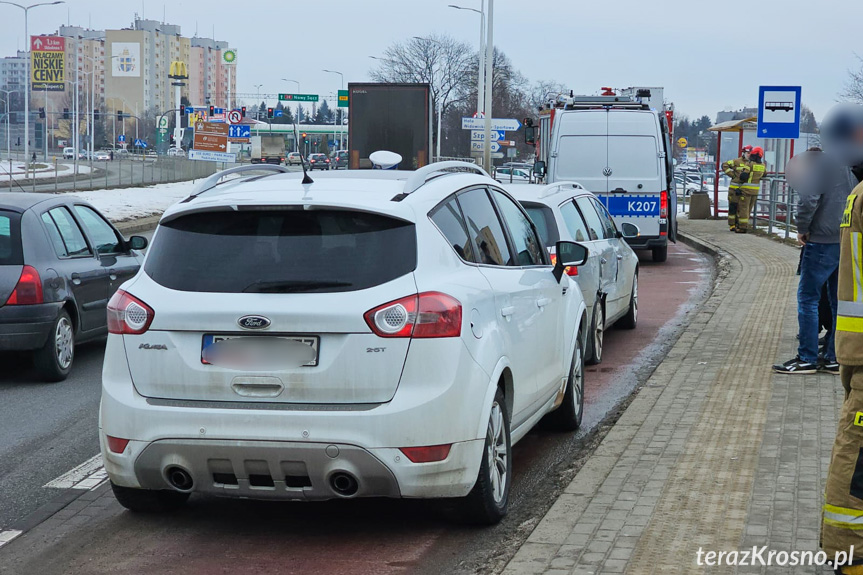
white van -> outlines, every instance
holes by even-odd
[[[541,130],[548,129],[546,182],[576,181],[599,197],[618,223],[629,222],[638,226],[642,232],[637,238],[626,238],[632,248],[638,250],[651,250],[654,262],[666,261],[668,241],[676,241],[676,195],[673,191],[670,139],[664,114],[641,103],[619,97],[571,97],[561,106],[542,118]]]

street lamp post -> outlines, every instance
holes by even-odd
[[[336,98],[336,110],[334,110],[334,142],[336,137],[336,123],[338,115],[337,113],[338,105],[338,95]],[[322,70],[325,72],[339,74],[341,79],[341,90],[344,90],[344,77],[342,73],[337,71],[327,70]],[[340,129],[339,136],[339,149],[343,149],[343,144]]]
[[[9,123],[10,107],[10,94],[20,92],[17,90],[0,90],[2,92],[6,94],[5,102],[6,106],[6,124],[7,146],[7,157],[11,160],[11,144]],[[10,171],[10,179],[11,177],[11,169]]]
[[[485,144],[483,160],[483,168],[490,171],[492,166],[491,157],[491,147],[490,142],[492,114],[493,61],[493,12],[494,0],[488,0],[488,17],[485,66],[488,85],[485,91],[485,105],[483,110],[484,116],[484,140]]]
[[[29,106],[30,84],[30,59],[28,58],[25,64],[25,70],[26,78],[25,82],[26,91],[24,99],[25,103],[25,136],[24,140],[25,144],[25,177],[28,177],[29,171]],[[40,6],[62,4],[65,0],[59,0],[34,4],[29,6],[25,6],[4,0],[0,0],[0,4],[6,4],[16,6],[24,11],[24,29],[25,33],[24,38],[25,42],[28,47],[28,54],[31,50],[29,35],[28,18],[30,9]]]
[[[480,33],[479,52],[478,77],[477,113],[484,112],[484,79],[485,75],[484,71],[485,65],[485,19],[484,0],[481,0],[481,9],[479,10],[472,8],[464,7],[452,4],[447,7],[462,10],[472,11],[480,14]]]
[[[257,89],[257,99],[255,111],[255,118],[256,120],[260,120],[260,90],[263,85],[264,84],[257,84],[253,86]]]

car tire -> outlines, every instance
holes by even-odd
[[[61,310],[52,325],[51,331],[47,340],[43,347],[37,350],[34,355],[34,361],[37,369],[43,378],[50,382],[58,382],[66,379],[70,372],[73,364],[75,339],[74,326],[69,315],[65,310]]]
[[[467,523],[481,525],[490,525],[498,523],[507,513],[512,470],[510,427],[509,415],[503,393],[499,387],[495,394],[489,419],[481,463],[476,483],[461,505],[461,519]]]
[[[653,261],[659,263],[667,261],[667,253],[668,247],[666,244],[665,246],[657,247],[652,248],[652,257]]]
[[[628,329],[634,329],[637,323],[638,305],[638,275],[637,270],[633,277],[633,281],[630,300],[629,307],[625,316],[619,320],[618,324],[623,328]]]
[[[605,311],[601,301],[601,297],[597,297],[592,316],[591,327],[588,333],[589,342],[588,340],[589,352],[587,362],[590,365],[596,365],[601,363],[604,343]]]
[[[131,511],[142,513],[162,513],[174,510],[182,506],[188,500],[190,493],[165,490],[154,490],[131,488],[119,486],[111,482],[111,487],[115,497],[122,506]]]
[[[584,357],[581,340],[577,337],[576,344],[572,359],[563,402],[557,409],[547,414],[541,421],[542,428],[558,431],[575,431],[581,426],[584,408]]]

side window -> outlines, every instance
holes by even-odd
[[[513,265],[510,253],[501,224],[486,192],[482,189],[474,189],[458,195],[458,202],[462,209],[469,234],[478,250],[477,259],[482,264],[502,266]]]
[[[459,256],[466,261],[472,262],[476,261],[473,252],[463,216],[456,200],[453,197],[435,209],[429,216]]]
[[[54,221],[49,213],[45,212],[41,217],[50,240],[57,256],[61,258],[68,257],[64,242]]]
[[[524,266],[542,265],[544,261],[541,252],[541,243],[529,220],[514,201],[499,191],[493,190],[493,195],[510,230],[516,254],[517,265]]]
[[[80,205],[74,207],[76,213],[80,219],[95,243],[97,252],[101,254],[107,254],[121,252],[122,247],[116,234],[113,229],[102,217],[89,207]]]
[[[595,198],[590,198],[602,222],[605,233],[605,239],[612,239],[616,238],[617,229],[610,215],[604,205]]]
[[[575,242],[591,241],[590,233],[581,215],[572,200],[570,200],[561,206],[560,210],[567,228]]]
[[[83,255],[92,255],[92,254],[80,229],[69,211],[63,207],[57,207],[48,212],[60,234],[65,248],[65,253],[66,257],[71,257]]]
[[[589,240],[596,240],[603,239],[605,234],[603,225],[588,196],[582,196],[575,199],[576,204],[587,225],[590,236]]]

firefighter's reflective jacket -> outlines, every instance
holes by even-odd
[[[742,156],[737,158],[724,162],[721,167],[724,173],[731,177],[731,184],[729,185],[729,189],[737,189],[740,185],[739,176],[746,166],[747,162]]]
[[[760,181],[766,173],[766,167],[763,163],[754,161],[748,161],[741,172],[741,176],[748,173],[748,178],[743,182],[739,184],[741,192],[745,194],[754,196],[758,195],[760,188]]]
[[[843,365],[863,365],[863,196],[863,183],[859,183],[847,198],[840,229],[841,254],[840,258],[838,296],[838,313],[836,325],[836,353],[838,362]]]

